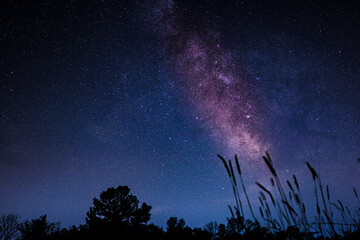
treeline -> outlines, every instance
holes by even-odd
[[[126,186],[120,186],[116,188],[109,188],[105,191],[101,193],[99,198],[94,198],[93,205],[87,213],[86,220],[86,224],[67,228],[61,228],[59,223],[53,222],[49,222],[46,215],[40,217],[36,219],[19,222],[19,217],[13,214],[3,215],[0,219],[0,240],[7,240],[15,239],[24,240],[70,240],[93,239],[151,239],[168,240],[172,239],[201,240],[206,240],[255,239],[267,239],[271,240],[280,239],[325,239],[326,237],[320,236],[316,236],[300,230],[298,227],[290,226],[285,230],[273,231],[271,229],[261,226],[258,221],[245,220],[241,217],[232,216],[228,218],[226,224],[219,224],[216,222],[210,222],[202,228],[192,228],[186,225],[184,220],[173,217],[168,218],[166,230],[153,224],[149,224],[151,207],[145,203],[139,204],[138,198],[130,193],[130,189]],[[342,236],[332,237],[327,239],[359,239],[360,234],[359,230],[346,233]]]
[[[61,228],[59,223],[49,222],[45,214],[36,219],[20,223],[13,229],[12,234],[3,234],[0,239],[5,240],[15,239],[24,240],[70,240],[93,239],[101,240],[104,239],[146,239],[172,240],[213,240],[217,239],[221,240],[240,239],[269,239],[273,240],[278,239],[305,239],[303,234],[296,228],[289,227],[286,231],[280,231],[276,233],[271,233],[267,228],[263,227],[257,222],[256,223],[249,220],[229,218],[226,224],[219,224],[216,222],[211,222],[207,224],[202,228],[192,228],[186,225],[184,220],[173,217],[168,218],[166,230],[153,224],[130,224],[122,222],[105,222],[94,224],[87,224],[65,228]],[[2,217],[4,218],[18,218],[17,216],[9,214]],[[357,239],[357,238],[347,238],[342,239]],[[0,228],[2,233],[4,228]]]
[[[278,240],[297,239],[301,240],[324,239],[360,239],[360,206],[353,212],[339,200],[332,200],[328,185],[322,185],[319,173],[307,162],[314,184],[314,196],[316,204],[316,213],[307,213],[302,197],[299,184],[294,174],[292,181],[286,180],[287,189],[283,187],[274,166],[270,156],[267,152],[263,158],[271,173],[270,181],[272,189],[266,188],[263,184],[256,182],[260,190],[258,216],[253,208],[245,187],[239,161],[236,155],[234,165],[231,160],[226,161],[223,157],[218,155],[225,167],[231,183],[235,199],[235,206],[229,208],[231,213],[226,223],[209,222],[202,228],[192,228],[186,225],[184,220],[172,216],[168,220],[165,229],[149,223],[151,215],[151,206],[145,203],[140,204],[138,198],[130,193],[129,186],[119,186],[115,188],[109,188],[100,194],[99,198],[94,198],[93,203],[86,215],[85,224],[62,229],[60,223],[48,222],[46,214],[36,219],[20,222],[18,215],[8,214],[0,217],[0,240],[80,240],[85,239],[89,240],[135,239],[181,240],[228,240],[235,239],[244,240],[257,239]],[[250,209],[252,220],[246,220],[243,210],[246,206]],[[335,210],[341,217],[342,221],[335,221]],[[360,203],[359,196],[354,188],[355,196]],[[309,215],[314,215],[314,221],[309,220]],[[245,199],[240,198],[245,195]],[[241,190],[244,194],[240,194]]]
[[[241,218],[229,218],[227,224],[219,224],[215,222],[211,222],[202,228],[192,228],[186,225],[184,219],[179,219],[175,217],[170,217],[167,221],[166,230],[153,224],[149,224],[151,207],[145,203],[139,204],[138,198],[130,193],[130,189],[126,186],[119,186],[116,188],[109,188],[105,191],[101,193],[99,198],[94,198],[92,206],[86,215],[86,224],[67,228],[61,228],[59,223],[53,222],[49,222],[46,215],[40,217],[36,219],[19,222],[19,217],[13,214],[3,215],[0,220],[0,240],[7,240],[13,239],[26,240],[62,240],[99,239],[170,239],[208,240],[217,239],[279,239],[278,236],[273,235],[265,228],[260,226],[260,224]],[[283,233],[283,237],[294,233],[292,229]]]

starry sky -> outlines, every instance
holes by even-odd
[[[127,185],[139,199],[153,206],[151,222],[163,227],[170,216],[183,217],[189,226],[202,226],[210,221],[224,222],[229,215],[227,204],[234,204],[231,187],[222,164],[216,155],[221,154],[231,159],[236,152],[240,157],[248,190],[255,206],[258,192],[255,181],[268,185],[270,174],[260,157],[268,150],[283,181],[293,174],[297,175],[307,203],[314,206],[310,173],[304,164],[307,160],[319,171],[323,182],[328,183],[334,199],[340,199],[351,208],[354,207],[353,187],[360,189],[360,164],[356,161],[360,154],[360,4],[355,2],[331,1],[196,1],[155,0],[149,1],[5,1],[0,2],[0,97],[0,214],[17,213],[24,219],[35,218],[46,213],[52,221],[61,221],[63,226],[82,224],[93,198],[109,187]]]

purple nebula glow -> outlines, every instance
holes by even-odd
[[[176,13],[177,12],[173,2],[169,1],[160,1],[154,11],[154,24],[156,31],[163,42],[164,48],[169,59],[174,63],[176,71],[180,79],[182,88],[197,110],[202,114],[202,118],[206,120],[210,133],[214,138],[219,139],[226,145],[231,153],[239,152],[253,159],[259,157],[268,147],[262,130],[264,123],[262,119],[259,101],[256,97],[255,89],[252,85],[249,78],[240,70],[232,56],[231,52],[222,47],[220,34],[213,30],[197,30],[185,28]]]

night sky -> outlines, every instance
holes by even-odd
[[[235,203],[225,169],[216,155],[221,154],[231,159],[236,152],[240,157],[245,179],[252,201],[256,206],[258,189],[254,182],[259,181],[268,187],[270,173],[260,157],[268,150],[282,180],[296,173],[307,204],[314,205],[312,178],[304,162],[309,161],[320,173],[323,182],[329,184],[332,196],[353,208],[355,199],[351,188],[360,188],[360,114],[360,4],[355,1],[283,1],[182,1],[168,0],[146,1],[5,1],[0,2],[0,214],[15,213],[26,219],[36,218],[46,213],[51,221],[61,221],[63,226],[83,224],[93,198],[109,187],[127,185],[139,199],[153,206],[151,222],[163,227],[170,216],[183,217],[189,226],[202,226],[210,221],[224,222],[230,214],[227,205]]]

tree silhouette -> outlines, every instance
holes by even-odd
[[[126,186],[119,186],[116,188],[109,188],[105,191],[101,193],[99,199],[95,198],[93,200],[93,205],[87,213],[86,221],[89,225],[93,224],[102,223],[133,225],[146,224],[150,219],[151,213],[150,215],[151,206],[147,205],[146,203],[142,203],[141,207],[139,207],[139,201],[136,196],[130,194],[130,189]]]
[[[217,222],[213,221],[208,223],[204,226],[204,230],[205,230],[211,235],[211,239],[215,239],[218,233],[219,228],[219,224]]]
[[[18,225],[18,221],[19,217],[16,215],[12,214],[8,214],[6,215],[2,215],[0,218],[0,240],[10,240],[15,238],[18,234],[18,229],[17,231]]]
[[[170,231],[180,231],[184,229],[185,227],[185,223],[184,219],[180,218],[182,219],[179,219],[179,221],[177,217],[170,217],[167,222],[167,229],[168,233]]]
[[[18,228],[20,232],[20,240],[37,240],[52,239],[52,234],[53,234],[58,231],[59,231],[59,224],[57,223],[50,223],[47,221],[47,217],[48,216],[44,215],[37,218],[39,219],[34,219],[30,221],[26,221],[20,224]]]
[[[179,219],[176,217],[170,217],[167,222],[167,235],[168,239],[174,239],[172,240],[183,239],[192,239],[193,237],[192,229],[186,226],[185,227],[185,222],[183,218]]]

